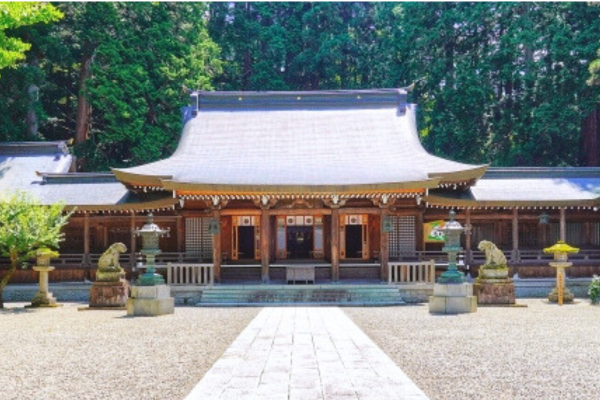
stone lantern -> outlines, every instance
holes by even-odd
[[[554,245],[544,249],[544,252],[554,254],[554,261],[550,262],[549,265],[557,269],[557,274],[556,287],[551,292],[548,297],[549,301],[557,303],[561,305],[565,302],[572,303],[574,299],[574,295],[570,291],[565,285],[565,268],[572,266],[572,262],[568,262],[568,254],[579,252],[579,249],[571,246],[560,240]]]
[[[141,253],[146,257],[146,265],[145,273],[143,274],[137,279],[136,284],[142,286],[153,286],[159,284],[165,284],[164,278],[160,274],[156,274],[155,261],[156,256],[162,252],[159,247],[159,238],[166,236],[168,237],[170,230],[168,229],[161,229],[154,222],[154,217],[151,212],[147,217],[147,223],[140,229],[133,230],[133,235],[142,237],[142,248]]]
[[[450,211],[450,219],[441,230],[445,235],[445,245],[442,250],[448,253],[448,268],[439,278],[433,289],[433,295],[429,299],[429,307],[430,313],[449,314],[456,314],[474,312],[477,310],[477,297],[473,295],[473,285],[466,282],[464,274],[457,270],[457,255],[463,249],[460,245],[460,240],[461,234],[467,230],[455,218],[456,212]]]
[[[39,273],[39,290],[34,297],[30,306],[28,307],[56,307],[60,305],[56,301],[51,292],[49,292],[49,272],[53,271],[56,268],[50,265],[50,259],[58,257],[58,253],[47,248],[41,248],[36,251],[36,265],[32,268]]]
[[[461,234],[467,230],[457,221],[455,219],[456,212],[450,210],[450,221],[447,222],[441,230],[445,236],[445,246],[441,249],[448,254],[448,266],[446,271],[438,278],[438,283],[455,283],[459,284],[465,282],[465,275],[458,270],[457,265],[457,256],[459,252],[463,250],[460,244]]]
[[[127,300],[127,315],[134,316],[154,316],[174,313],[174,300],[170,295],[170,289],[165,283],[164,278],[155,272],[155,257],[162,252],[159,247],[159,238],[169,235],[169,230],[159,228],[154,222],[153,214],[148,215],[147,223],[140,229],[134,230],[133,234],[142,237],[142,248],[141,253],[146,257],[146,270],[144,274],[140,275],[131,291],[131,298]]]

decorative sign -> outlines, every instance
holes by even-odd
[[[445,221],[441,220],[436,220],[438,221],[433,221],[423,224],[424,238],[425,243],[440,243],[445,242],[445,235],[441,230],[445,224]]]

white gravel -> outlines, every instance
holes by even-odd
[[[83,304],[67,303],[62,307],[54,309],[23,309],[24,303],[7,303],[8,310],[0,310],[0,400],[25,399],[107,399],[158,399],[162,400],[181,399],[195,386],[205,373],[258,312],[257,308],[232,309],[177,307],[174,315],[155,317],[126,317],[126,311],[77,311]]]
[[[480,307],[476,313],[451,316],[429,315],[427,304],[403,307],[343,309],[400,367],[433,400],[457,400],[571,399],[594,400],[600,399],[600,306],[591,306],[588,301],[578,299],[576,304],[559,306],[540,299],[519,299],[517,303],[529,306],[525,308]]]

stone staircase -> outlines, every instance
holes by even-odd
[[[236,307],[243,306],[280,306],[299,305],[322,306],[389,306],[406,304],[399,292],[398,287],[385,284],[340,284],[318,285],[219,285],[203,289],[201,300],[197,305],[201,307],[228,306]]]

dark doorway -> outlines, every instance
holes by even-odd
[[[310,253],[313,249],[313,226],[287,226],[287,251],[288,249],[290,259],[308,259],[311,255]]]
[[[252,226],[238,226],[238,238],[239,242],[238,253],[238,259],[255,259],[255,251],[254,232],[255,228]]]
[[[363,232],[362,225],[346,225],[345,235],[346,251],[346,258],[362,258],[362,243],[363,239],[362,236]]]

